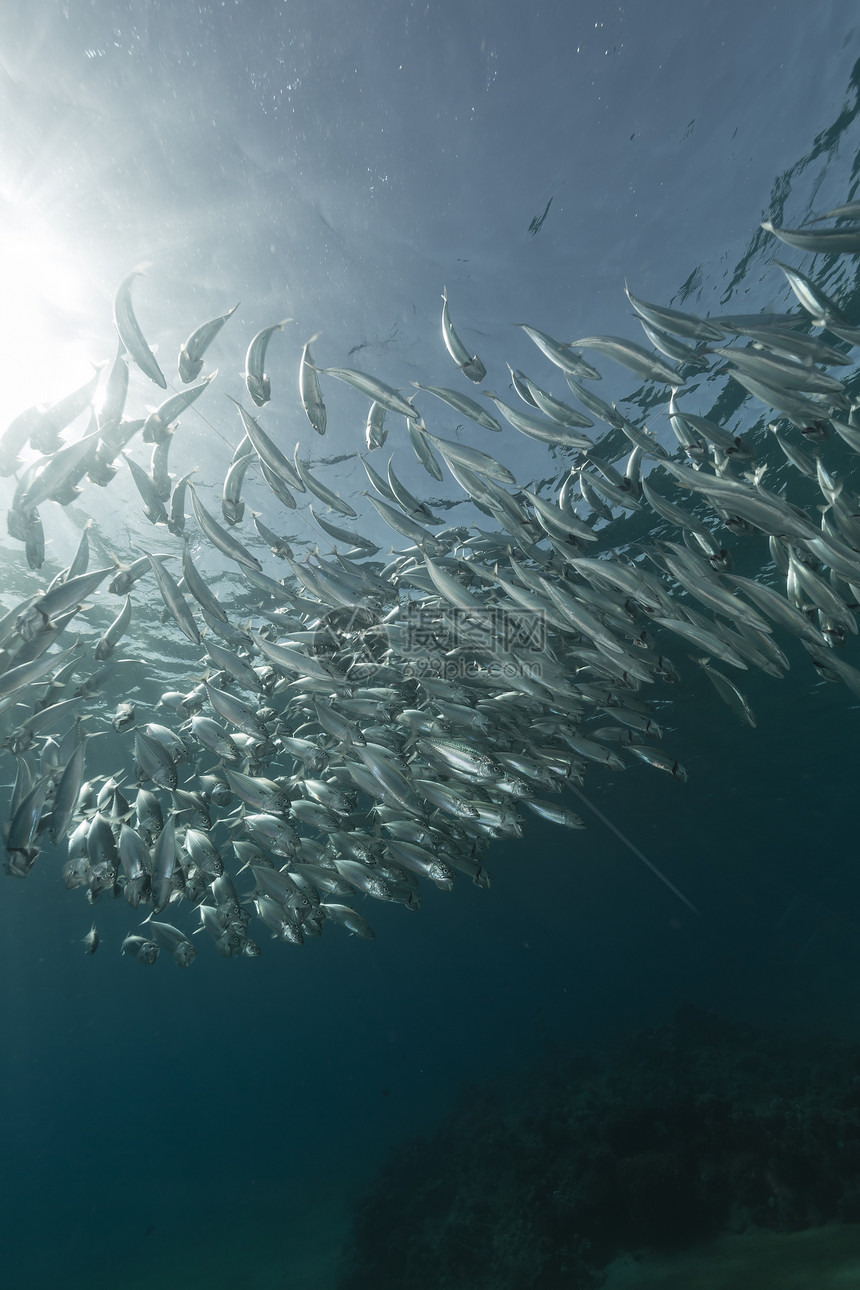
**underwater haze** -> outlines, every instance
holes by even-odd
[[[858,704],[860,232],[856,193],[860,168],[860,19],[851,3],[407,3],[13,3],[0,13],[0,637],[0,754],[6,870],[0,881],[2,1264],[7,1285],[80,1287],[559,1290],[598,1285],[836,1286],[860,1261],[860,1130],[856,1070],[860,911],[856,832]],[[514,614],[542,622],[540,642],[492,641],[512,669],[507,689],[460,631],[478,609],[507,633]],[[130,660],[30,736],[53,671],[9,679],[43,648],[55,650],[55,701],[69,699],[109,658]],[[629,295],[717,328],[662,335],[689,357],[653,348]],[[48,586],[74,563],[83,538],[103,579],[54,611]],[[151,522],[133,464],[153,481],[157,445],[170,447],[165,515]],[[783,607],[758,636],[735,576],[774,589]],[[179,379],[176,358],[197,327],[228,314],[193,377]],[[539,330],[596,373],[577,377],[586,402],[520,324]],[[123,605],[106,578],[150,555],[129,593],[130,622],[95,653]],[[421,674],[408,614],[412,614],[458,670]],[[830,345],[836,359],[768,348],[756,326]],[[89,435],[97,456],[50,487],[59,453]],[[521,372],[568,407],[567,423],[516,391]],[[128,364],[128,397],[108,427],[108,375]],[[634,591],[588,576],[590,558],[626,568]],[[51,440],[50,412],[92,379],[93,387]],[[198,399],[160,421],[152,412],[217,371]],[[796,269],[826,297],[817,318],[789,279]],[[366,439],[369,404],[383,400],[385,447]],[[174,762],[147,722],[181,735],[186,759]],[[498,432],[455,403],[417,384],[480,403]],[[146,827],[139,787],[160,805],[164,827]],[[680,527],[647,501],[648,491],[692,517]],[[211,825],[173,791],[204,792]],[[30,409],[42,439],[8,433]],[[191,586],[194,569],[218,603],[207,610]],[[262,473],[269,442],[287,463]],[[276,555],[254,516],[290,548]],[[242,905],[215,880],[222,863]]]

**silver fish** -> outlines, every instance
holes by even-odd
[[[229,525],[234,526],[240,523],[244,515],[244,504],[241,495],[245,475],[250,464],[256,459],[253,447],[246,437],[247,451],[243,452],[237,451],[225,477],[222,489],[221,502],[222,515]]]
[[[721,340],[724,334],[723,329],[711,320],[702,319],[694,315],[666,307],[650,304],[633,295],[625,281],[625,293],[636,313],[656,327],[674,334],[695,339],[712,340]]]
[[[147,472],[129,457],[125,455],[125,459],[144,504],[144,512],[152,524],[166,524],[169,517],[154,482]]]
[[[578,377],[593,380],[601,380],[601,373],[574,351],[569,343],[557,341],[551,336],[525,324],[515,324],[521,327],[544,355],[565,373],[566,378]]]
[[[113,727],[118,733],[134,724],[136,713],[135,708],[132,703],[126,702],[118,705],[112,720]]]
[[[130,596],[126,595],[123,607],[120,612],[99,639],[94,652],[94,657],[98,660],[102,661],[108,658],[115,648],[117,644],[126,632],[131,620],[132,610]]]
[[[169,437],[170,427],[177,419],[208,387],[218,374],[216,370],[197,385],[171,396],[150,413],[143,425],[143,438],[145,442],[159,443]]]
[[[381,447],[385,443],[388,432],[384,425],[387,408],[378,402],[373,402],[368,412],[365,429],[365,439],[368,450],[372,450]]]
[[[190,609],[176,582],[164,567],[159,557],[149,555],[148,559],[166,607],[186,637],[195,644],[200,644],[200,634]]]
[[[199,526],[215,547],[230,558],[245,567],[258,571],[263,571],[260,562],[231,534],[215,521],[199,500],[194,486],[189,482],[193,510]]]
[[[178,369],[181,380],[186,384],[196,379],[203,367],[203,354],[238,307],[239,303],[226,313],[203,324],[194,331],[181,346],[178,361]]]
[[[426,430],[421,421],[409,419],[407,423],[407,431],[415,456],[430,476],[440,482],[443,478],[443,472],[427,441]]]
[[[197,951],[187,936],[182,931],[171,924],[154,920],[150,918],[145,925],[152,933],[154,941],[167,952],[171,954],[176,964],[182,967],[189,967],[197,957]]]
[[[401,414],[410,419],[417,419],[419,414],[409,401],[392,387],[374,377],[356,370],[340,368],[320,368],[319,371],[350,385],[388,410]]]
[[[271,382],[264,370],[266,352],[271,337],[276,331],[281,330],[292,320],[288,318],[265,328],[256,334],[250,343],[246,356],[244,378],[251,398],[259,408],[271,400]]]
[[[158,957],[159,947],[155,941],[139,934],[128,934],[122,944],[121,953],[136,959],[146,966],[152,965]]]
[[[602,335],[585,337],[573,342],[574,346],[594,349],[618,362],[644,379],[665,383],[677,388],[685,383],[676,369],[670,367],[649,353],[644,347],[620,337]]]
[[[497,405],[504,416],[518,431],[533,439],[543,442],[571,448],[589,449],[593,446],[591,440],[569,427],[544,417],[539,417],[512,408],[491,392],[485,390],[485,396],[489,398]]]
[[[299,389],[302,405],[312,427],[318,434],[323,435],[326,429],[326,411],[322,396],[317,374],[310,351],[310,341],[303,348],[300,364],[299,377]]]
[[[114,305],[114,319],[118,334],[127,352],[141,371],[163,389],[167,389],[167,383],[153,352],[148,345],[134,313],[131,301],[131,286],[135,278],[144,274],[149,266],[140,265],[122,281],[116,295]]]
[[[851,320],[841,311],[836,303],[807,275],[798,269],[775,260],[774,264],[784,273],[793,292],[803,307],[811,316],[815,325],[846,327],[851,326]]]
[[[480,383],[486,375],[486,369],[480,358],[476,355],[471,355],[455,331],[450,318],[448,303],[447,288],[444,286],[442,296],[443,303],[442,314],[442,332],[444,344],[450,355],[467,377],[475,383]]]
[[[776,228],[770,220],[761,223],[760,227],[778,238],[785,243],[801,250],[826,254],[860,252],[860,229],[794,230]]]
[[[443,439],[424,431],[424,435],[435,446],[446,461],[452,460],[479,474],[486,475],[499,483],[515,485],[516,481],[511,471],[488,454],[460,442]]]
[[[498,421],[478,403],[470,397],[449,388],[412,382],[416,388],[431,393],[446,403],[455,410],[468,417],[484,428],[500,433],[502,428]]]
[[[299,444],[297,443],[294,455],[294,461],[295,469],[305,488],[333,509],[351,518],[357,518],[355,510],[336,493],[318,480],[298,457]]]
[[[245,433],[253,445],[259,457],[265,473],[266,468],[281,480],[286,487],[295,489],[300,492],[305,492],[305,486],[294,467],[262,429],[258,421],[243,409],[239,403],[231,399],[237,408]],[[292,508],[296,507],[292,498],[285,503]]]

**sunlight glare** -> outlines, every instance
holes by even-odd
[[[26,218],[7,209],[0,212],[0,290],[4,307],[0,313],[0,361],[4,375],[0,390],[0,435],[19,412],[36,403],[50,404],[85,382],[92,373],[92,355],[89,344],[79,336],[79,320],[88,297],[85,281],[70,250],[28,213]]]

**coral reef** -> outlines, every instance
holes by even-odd
[[[788,1233],[830,1222],[860,1222],[860,1067],[858,1050],[822,1037],[800,1039],[765,1033],[686,1006],[677,1012],[673,1024],[651,1029],[594,1053],[553,1053],[543,1062],[504,1080],[468,1090],[435,1133],[409,1143],[389,1159],[356,1208],[352,1243],[344,1259],[340,1290],[447,1290],[575,1290],[602,1284],[601,1270],[623,1252],[683,1250],[727,1233],[759,1228]]]

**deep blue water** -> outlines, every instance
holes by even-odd
[[[529,343],[509,325],[524,319],[556,335],[636,334],[622,289],[704,313],[788,307],[790,300],[757,227],[765,217],[790,226],[855,194],[860,37],[852,4],[723,4],[423,6],[390,2],[368,13],[343,5],[43,6],[35,21],[13,3],[0,18],[2,96],[0,226],[12,289],[11,265],[42,247],[55,278],[30,277],[32,312],[0,326],[5,372],[0,421],[32,402],[61,396],[113,350],[110,305],[116,283],[141,260],[153,265],[139,292],[140,315],[167,355],[197,322],[242,301],[233,326],[246,337],[279,316],[295,317],[283,382],[293,382],[299,345],[319,331],[321,362],[355,361],[395,384],[451,379],[438,336],[439,295],[446,284],[498,383],[505,365],[532,362]],[[802,649],[789,645],[790,677],[743,676],[758,728],[743,728],[690,665],[681,702],[665,690],[664,741],[690,772],[685,786],[642,766],[588,777],[587,795],[699,908],[694,916],[596,818],[575,834],[530,820],[523,840],[494,844],[489,892],[461,880],[452,895],[429,888],[420,915],[375,904],[373,945],[331,932],[301,949],[265,943],[260,960],[227,962],[207,950],[187,973],[162,960],[149,972],[118,954],[128,923],[97,911],[104,944],[92,959],[79,946],[92,916],[80,893],[63,890],[53,856],[22,882],[2,882],[1,1261],[10,1286],[334,1286],[328,1256],[341,1240],[352,1201],[389,1148],[434,1125],[465,1086],[480,1093],[557,1046],[588,1045],[667,1019],[686,1001],[735,1019],[804,1033],[819,1027],[855,1041],[860,888],[856,874],[856,701],[846,687],[820,682]],[[46,507],[50,572],[66,563],[87,514],[103,553],[153,541],[126,478],[65,512]],[[215,405],[209,426],[186,424],[170,465],[176,474],[199,466],[202,493],[214,502],[238,429]],[[135,698],[151,702],[169,681],[200,672],[195,651],[173,631],[156,633],[140,614],[135,647],[154,663]],[[349,390],[329,390],[328,456],[354,453],[363,413]],[[546,475],[543,459],[505,439],[499,455],[522,479]],[[860,315],[852,264],[828,264],[822,280]],[[10,542],[4,606],[26,594],[21,550]],[[239,394],[241,349],[224,335],[222,388]],[[324,469],[344,496],[363,489],[353,457]],[[274,415],[320,457],[293,396]],[[616,367],[603,383],[619,400],[636,387]],[[80,285],[61,299],[58,266],[69,262]],[[403,453],[404,482],[418,490],[427,478]],[[214,557],[200,550],[201,563],[230,589]],[[527,230],[553,199],[539,233]]]

